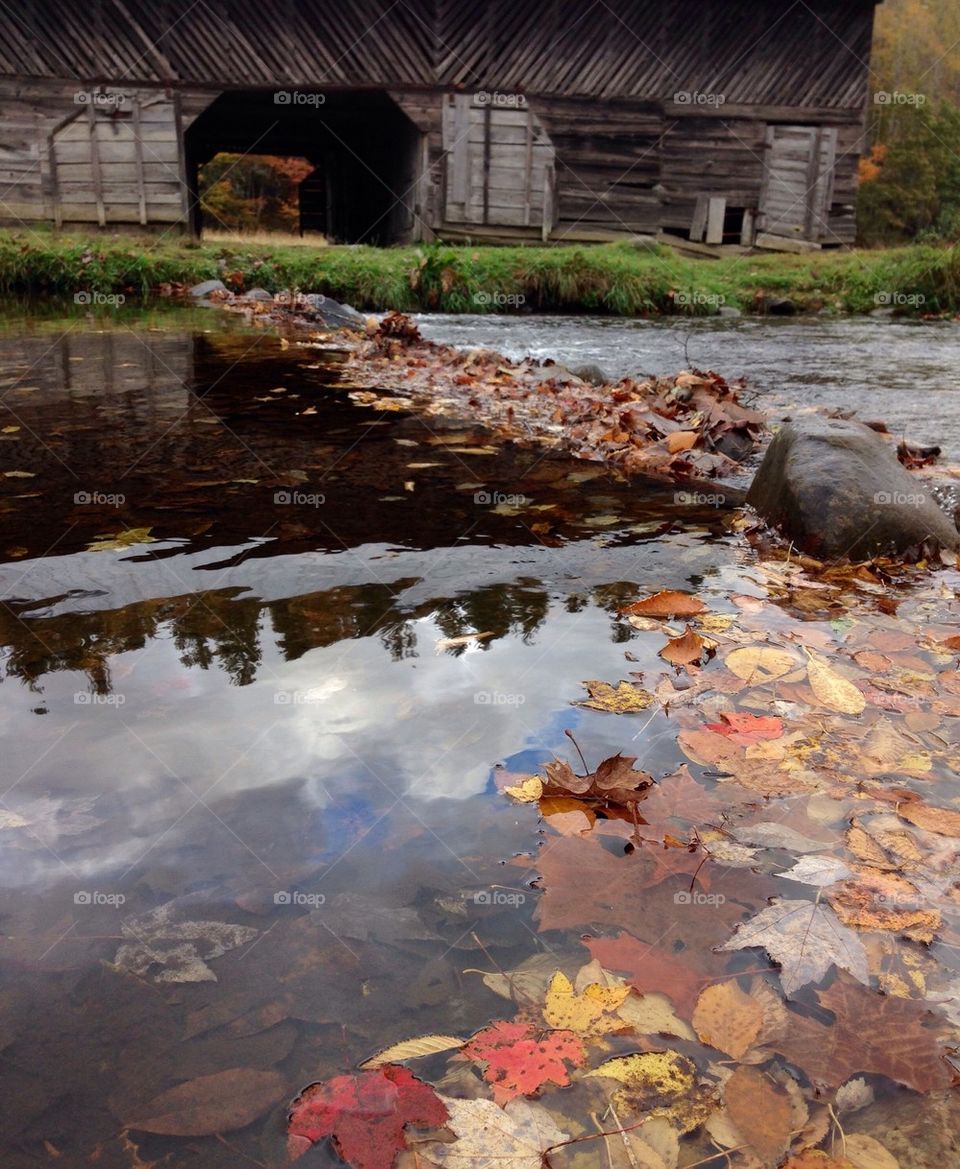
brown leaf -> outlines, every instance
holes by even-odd
[[[274,1071],[259,1071],[248,1068],[233,1068],[185,1082],[161,1094],[145,1106],[147,1118],[128,1121],[127,1128],[159,1134],[182,1136],[202,1136],[242,1129],[285,1097],[288,1087],[285,1077]]]
[[[694,1029],[702,1042],[739,1060],[756,1044],[765,1019],[762,1006],[741,989],[734,979],[706,988],[699,997],[692,1018]]]
[[[787,1034],[773,1046],[817,1083],[836,1088],[853,1076],[864,1073],[880,1074],[922,1093],[946,1087],[951,1083],[952,1075],[944,1059],[939,1042],[939,1020],[928,1010],[907,999],[883,996],[858,985],[842,974],[828,990],[816,992],[820,1005],[834,1014],[834,1023],[826,1025],[815,1018],[794,1014]]]
[[[689,450],[695,446],[699,436],[697,431],[676,431],[668,436],[666,441],[669,453],[673,454]]]
[[[727,1082],[724,1092],[725,1105],[731,1121],[766,1165],[777,1165],[788,1147],[792,1127],[793,1111],[788,1094],[763,1073],[747,1066],[736,1070]]]
[[[706,646],[703,638],[688,625],[684,633],[679,637],[672,639],[659,651],[659,655],[667,661],[676,666],[684,666],[700,661],[706,652]]]
[[[899,808],[899,815],[919,828],[950,837],[960,837],[960,811],[933,807],[917,802],[911,802]]]
[[[706,611],[706,606],[696,597],[691,594],[679,591],[667,590],[621,608],[621,613],[636,614],[651,617],[669,618],[674,617],[689,617]]]

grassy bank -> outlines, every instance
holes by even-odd
[[[367,310],[399,309],[457,312],[562,311],[625,315],[713,313],[721,304],[747,312],[763,311],[764,302],[780,296],[793,300],[800,311],[867,312],[886,305],[907,314],[960,312],[960,258],[951,249],[928,246],[871,251],[826,252],[810,256],[772,254],[714,259],[688,259],[663,246],[648,251],[623,244],[582,247],[446,247],[379,249],[360,247],[319,247],[312,244],[221,241],[198,244],[170,238],[56,234],[32,232],[0,232],[0,291],[9,294],[49,294],[72,296],[81,290],[101,294],[145,295],[168,283],[190,285],[219,275],[230,284],[275,292],[288,287],[320,292]]]

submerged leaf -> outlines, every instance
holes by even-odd
[[[574,704],[580,707],[618,714],[646,710],[654,700],[654,695],[625,681],[620,681],[616,688],[605,682],[597,680],[588,680],[583,683],[590,696],[589,700],[582,700]]]

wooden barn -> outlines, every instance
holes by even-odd
[[[6,224],[199,231],[202,213],[196,190],[198,167],[220,151],[305,157],[316,168],[301,185],[301,221],[340,242],[396,243],[428,239],[589,240],[665,232],[703,243],[794,248],[849,244],[854,240],[856,175],[864,128],[875,0],[339,0],[157,0],[137,5],[124,0],[21,0],[0,9],[0,221]]]

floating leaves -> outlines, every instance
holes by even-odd
[[[808,983],[820,981],[834,965],[848,971],[865,984],[869,979],[866,952],[858,935],[840,922],[829,908],[807,901],[782,900],[776,902],[736,929],[734,937],[720,950],[736,950],[752,947],[764,947],[771,959],[781,966],[781,984],[788,997]]]
[[[567,1140],[570,1134],[560,1130],[549,1112],[539,1105],[518,1099],[511,1101],[502,1109],[492,1101],[481,1099],[462,1100],[440,1097],[449,1115],[447,1126],[456,1136],[455,1142],[426,1142],[416,1146],[430,1161],[447,1169],[478,1169],[482,1166],[496,1166],[505,1169],[542,1169],[544,1151]],[[382,1162],[376,1165],[358,1165],[358,1169],[381,1169]]]
[[[700,599],[691,594],[679,591],[665,590],[621,608],[621,613],[658,618],[691,617],[706,611],[706,607]]]
[[[605,682],[597,680],[588,680],[582,683],[590,694],[590,699],[578,701],[575,705],[590,709],[619,714],[642,711],[648,708],[654,700],[654,695],[625,681],[621,681],[616,688]]]
[[[485,1064],[484,1077],[493,1087],[494,1099],[500,1106],[520,1095],[533,1095],[546,1083],[563,1086],[570,1083],[568,1065],[578,1066],[584,1062],[586,1054],[582,1041],[571,1031],[560,1029],[537,1035],[532,1025],[499,1021],[477,1034],[462,1047],[464,1057]]]
[[[726,667],[738,677],[751,684],[759,684],[775,680],[793,671],[797,665],[795,659],[787,652],[769,646],[754,645],[733,650],[725,659]]]
[[[420,1081],[405,1067],[389,1066],[337,1077],[326,1082],[310,1085],[293,1102],[288,1119],[288,1147],[290,1158],[295,1160],[320,1140],[331,1137],[339,1155],[356,1169],[391,1169],[398,1151],[406,1145],[404,1129],[408,1124],[427,1127],[441,1126],[448,1120],[448,1109],[431,1087]]]
[[[617,1012],[630,993],[629,986],[601,986],[597,984],[588,984],[579,994],[566,975],[558,971],[552,980],[548,989],[543,1013],[545,1021],[552,1027],[583,1033],[598,1034],[621,1029],[623,1025]]]
[[[659,655],[672,665],[679,666],[685,666],[700,662],[701,658],[707,656],[707,645],[703,637],[688,625],[683,635],[672,639],[659,651]]]
[[[155,538],[150,535],[150,527],[126,529],[114,534],[98,535],[96,539],[88,545],[87,550],[93,552],[116,551],[122,551],[135,546],[156,542]]]
[[[865,708],[867,702],[860,690],[849,681],[836,672],[821,658],[807,650],[809,658],[807,671],[810,685],[819,702],[830,709],[844,714],[861,714]]]

